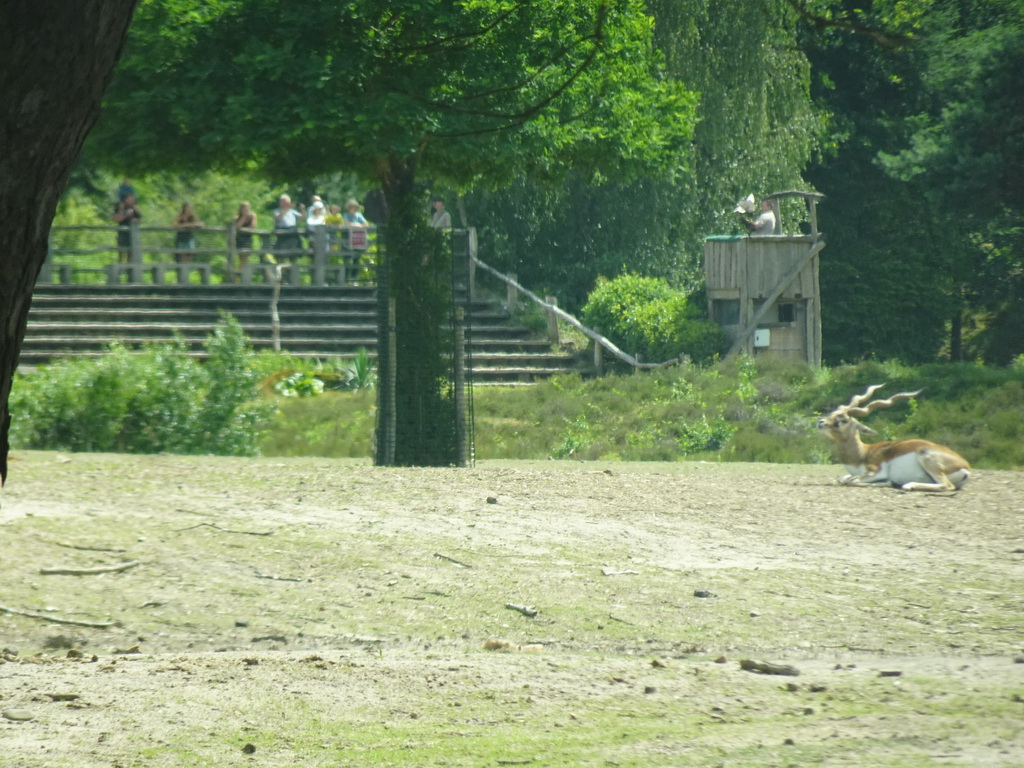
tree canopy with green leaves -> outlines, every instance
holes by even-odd
[[[496,186],[525,173],[540,179],[585,166],[613,176],[678,171],[694,124],[694,97],[680,83],[661,77],[652,43],[653,23],[639,0],[548,0],[528,3],[517,0],[366,0],[343,3],[315,0],[297,6],[276,0],[148,0],[140,5],[128,45],[90,149],[105,160],[139,169],[257,168],[281,179],[302,179],[341,169],[384,183],[401,171],[466,187],[482,179]]]

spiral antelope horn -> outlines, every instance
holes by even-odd
[[[854,395],[847,406],[844,408],[852,408],[860,405],[861,403],[870,398],[873,393],[884,386],[884,384],[880,384],[878,385],[871,385],[862,395]]]
[[[894,405],[897,401],[912,398],[919,394],[921,390],[910,392],[897,393],[886,399],[875,400],[862,407],[856,407],[861,402],[869,397],[877,389],[883,385],[876,385],[868,389],[863,395],[856,397],[851,401],[851,405],[847,407],[846,413],[854,417],[865,417],[875,410],[883,408],[888,408]]]

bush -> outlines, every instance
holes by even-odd
[[[34,374],[17,377],[11,399],[12,443],[24,448],[87,451],[237,455],[256,455],[260,432],[274,407],[255,403],[257,376],[250,365],[252,354],[243,331],[236,321],[226,316],[205,344],[208,360],[204,365],[189,357],[182,341],[149,346],[137,351],[115,344],[104,357],[93,359],[70,359],[43,368]]]
[[[612,280],[600,279],[582,311],[583,322],[599,331],[625,351],[650,362],[662,362],[685,354],[698,363],[707,363],[728,349],[728,337],[717,325],[701,317],[701,311],[684,293],[673,288],[663,279],[626,274]]]

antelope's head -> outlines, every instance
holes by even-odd
[[[874,392],[885,385],[871,385],[863,394],[854,396],[848,404],[839,406],[828,414],[819,418],[817,424],[818,429],[838,443],[859,442],[859,433],[871,433],[875,431],[858,421],[858,417],[863,418],[875,410],[890,407],[900,400],[909,399],[916,396],[921,391],[898,393],[887,399],[874,400],[864,405],[860,405],[872,396]]]

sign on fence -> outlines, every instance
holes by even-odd
[[[348,248],[355,250],[363,250],[368,248],[368,234],[366,229],[362,228],[351,227],[346,230],[348,237]]]

